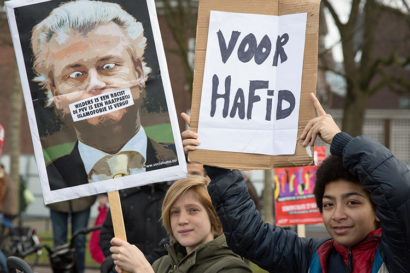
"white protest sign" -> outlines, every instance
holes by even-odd
[[[201,142],[200,149],[273,155],[294,154],[297,138],[298,122],[307,17],[306,13],[293,14],[279,16],[211,11],[199,117],[198,132]]]
[[[186,177],[186,165],[178,122],[154,0],[114,1],[86,1],[32,0],[11,0],[5,4],[19,71],[41,185],[45,204],[49,204],[107,192],[117,192],[123,189],[165,181],[177,180]],[[122,165],[121,176],[111,172],[112,168]],[[116,205],[120,202],[110,200],[110,205]]]
[[[106,114],[130,106],[134,104],[133,98],[131,92],[129,88],[118,90],[107,93],[105,93],[85,99],[76,102],[69,105],[70,111],[72,117],[74,122]]]

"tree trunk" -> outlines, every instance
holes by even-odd
[[[273,170],[269,169],[271,170],[265,170],[264,173],[264,189],[262,198],[263,200],[263,217],[265,222],[273,224],[274,221],[273,216],[274,198],[273,193],[274,195],[273,186]]]
[[[353,136],[357,136],[362,134],[364,119],[365,114],[367,105],[367,100],[368,96],[364,90],[352,90],[347,92],[344,105],[344,113],[342,123],[342,130],[348,133]]]
[[[14,75],[14,83],[12,92],[10,100],[10,105],[11,111],[9,129],[10,149],[10,176],[16,188],[15,191],[17,193],[16,208],[16,212],[19,213],[20,183],[19,163],[20,161],[20,141],[21,123],[22,101],[22,95],[21,86],[18,69],[16,64]]]

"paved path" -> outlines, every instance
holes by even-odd
[[[42,266],[37,266],[32,270],[36,273],[53,273],[50,267]],[[86,268],[85,272],[83,273],[98,273],[101,271],[98,269],[92,268]]]

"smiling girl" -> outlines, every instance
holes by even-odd
[[[192,176],[188,178],[176,181],[168,190],[162,206],[162,221],[164,226],[171,238],[171,245],[167,245],[168,254],[158,259],[151,266],[142,253],[137,247],[117,238],[112,239],[111,253],[118,272],[126,271],[131,273],[142,272],[146,273],[150,272],[163,273],[173,272],[206,273],[227,273],[232,272],[245,273],[252,272],[241,257],[233,253],[227,246],[220,221],[213,206],[206,187],[207,180],[203,177],[197,176]]]

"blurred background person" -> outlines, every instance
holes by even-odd
[[[91,233],[91,234],[89,242],[89,249],[91,256],[93,260],[100,264],[104,261],[105,257],[99,245],[99,240],[100,230],[96,230]],[[94,223],[94,226],[100,226],[104,223],[108,210],[108,198],[107,194],[100,194],[97,198],[98,205],[97,210],[98,208],[98,213]]]

